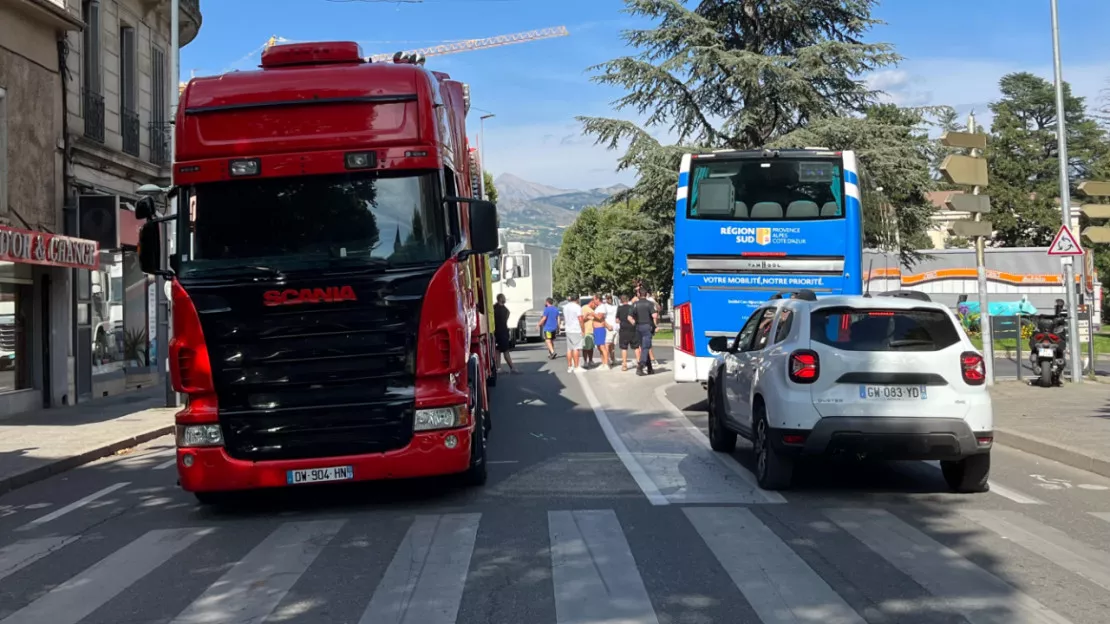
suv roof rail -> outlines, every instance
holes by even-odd
[[[878,296],[914,299],[926,302],[932,302],[932,300],[927,293],[914,290],[895,290],[882,293]]]
[[[783,291],[776,293],[769,298],[772,300],[790,298],[808,301],[817,301],[817,297],[815,292],[808,289],[799,289],[801,290],[789,291]]]

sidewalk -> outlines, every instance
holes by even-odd
[[[1110,478],[1110,384],[1086,381],[1080,385],[1067,384],[1058,388],[1043,388],[1016,381],[1001,381],[992,388],[996,442]]]
[[[162,387],[154,387],[73,406],[38,411],[0,419],[0,494],[46,478],[124,449],[172,432],[174,408],[164,408],[165,395]]]

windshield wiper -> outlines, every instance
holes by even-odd
[[[933,341],[925,339],[906,339],[887,342],[890,348],[914,346],[920,346],[933,345]]]

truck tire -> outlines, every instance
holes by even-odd
[[[495,365],[494,367],[491,367],[491,370],[487,380],[487,387],[496,387],[498,373]]]
[[[470,466],[463,475],[463,481],[466,486],[477,487],[484,485],[488,478],[486,455],[486,420],[484,414],[475,425],[471,439],[471,451]]]

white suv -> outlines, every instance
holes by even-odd
[[[940,460],[944,477],[954,492],[987,492],[993,434],[992,403],[985,384],[985,363],[948,308],[932,301],[922,292],[900,291],[874,296],[839,296],[817,299],[811,290],[777,294],[750,317],[736,337],[714,337],[709,344],[717,359],[708,380],[709,438],[715,451],[733,452],[738,434],[754,443],[757,463],[756,474],[760,487],[772,490],[789,488],[796,456],[846,454],[898,460]]]

